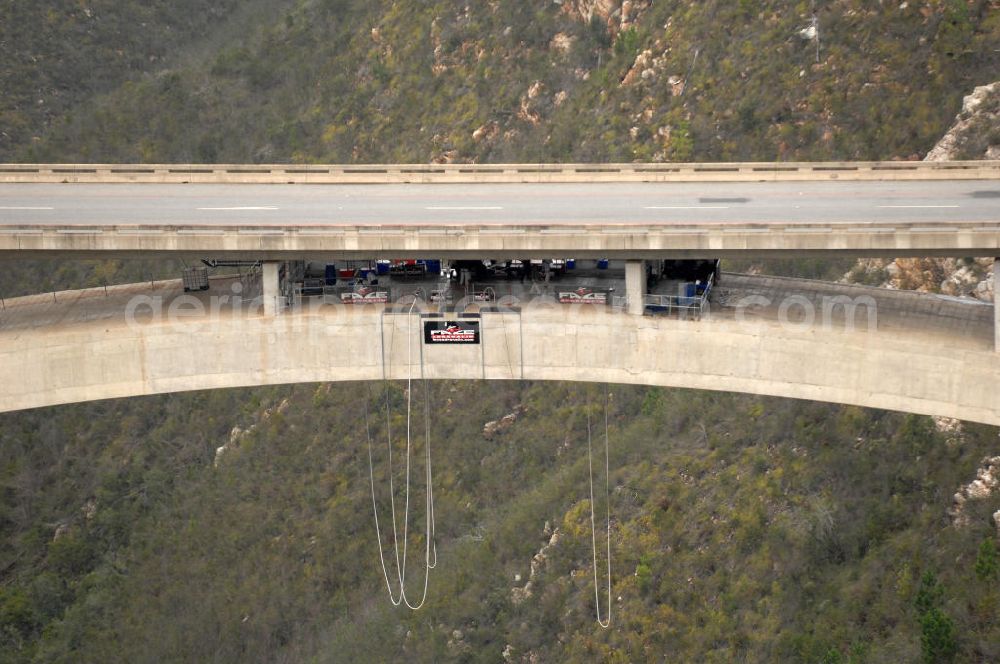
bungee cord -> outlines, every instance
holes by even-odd
[[[592,539],[594,587],[596,619],[598,624],[605,629],[609,627],[611,620],[611,571],[610,534],[609,449],[609,418],[608,414],[609,404],[608,387],[605,383],[604,425],[605,433],[605,491],[607,524],[607,611],[606,619],[602,621],[599,597],[598,582],[596,533],[594,495],[592,437],[592,429],[590,407],[588,402],[587,417],[588,462],[590,486],[590,511]]]
[[[410,480],[412,437],[412,313],[417,301],[415,296],[407,315],[407,339],[408,361],[407,390],[405,501],[403,527],[403,552],[400,558],[395,501],[394,485],[392,477],[392,450],[391,415],[388,382],[385,391],[385,406],[388,449],[388,465],[394,553],[396,558],[396,574],[399,587],[398,597],[394,595],[382,547],[381,528],[379,522],[374,480],[374,472],[368,402],[365,402],[365,417],[373,508],[380,561],[390,600],[395,607],[404,604],[412,610],[419,610],[425,603],[428,591],[429,571],[437,566],[431,459],[430,395],[428,386],[424,382],[425,446],[426,461],[425,466],[426,495],[425,500],[426,535],[425,550],[425,574],[422,595],[419,603],[412,604],[406,594],[405,580],[408,549],[408,523],[410,496]],[[423,362],[421,353],[421,379],[423,379]],[[389,359],[391,368],[391,349]]]
[[[371,434],[369,414],[370,386],[366,384],[365,418],[371,491],[375,525],[380,562],[390,601],[394,606],[398,606],[402,600],[402,593],[398,598],[393,596],[393,591],[385,561],[382,544],[375,490]],[[393,507],[392,517],[393,525],[393,541],[397,559],[397,575],[399,567],[398,550],[396,537],[394,501],[392,499]],[[390,496],[393,495],[391,464],[391,432],[389,438],[389,462]]]
[[[409,486],[411,462],[412,376],[412,311],[417,301],[416,295],[407,314],[407,346],[408,356],[406,433],[407,437],[406,490],[404,517],[403,550],[400,578],[401,595],[405,604],[412,610],[419,610],[423,605],[427,596],[429,577],[429,571],[436,566],[436,544],[432,545],[434,538],[434,529],[431,482],[430,451],[429,445],[425,445],[426,459],[426,478],[427,486],[425,502],[426,506],[425,575],[421,600],[415,605],[411,604],[405,593],[405,583],[408,542]],[[432,564],[432,548],[434,560]],[[427,396],[425,390],[425,401]]]
[[[431,424],[430,401],[430,387],[424,376],[423,354],[421,353],[420,367],[421,371],[421,379],[424,389],[425,442],[425,449],[426,459],[425,463],[426,473],[426,512],[429,516],[429,531],[428,542],[431,547],[430,553],[433,558],[433,563],[425,559],[428,570],[436,568],[437,564],[436,537],[436,524],[434,511],[432,466],[431,459]]]
[[[386,375],[385,395],[384,399],[388,448],[388,467],[393,544],[396,561],[396,578],[399,589],[395,595],[384,553],[375,487],[369,402],[371,398],[371,387],[366,385],[365,422],[372,501],[380,564],[390,601],[395,607],[403,604],[415,611],[423,607],[427,599],[430,571],[437,567],[436,530],[434,511],[431,444],[430,391],[424,372],[423,353],[420,353],[420,379],[424,386],[425,490],[425,571],[421,598],[415,605],[406,594],[406,564],[408,555],[411,459],[412,453],[413,366],[412,331],[412,313],[417,301],[416,295],[407,313],[407,338],[406,461],[402,556],[399,550],[398,526],[395,507],[395,495],[392,468],[392,443],[391,410],[388,381],[391,374],[391,349],[388,358],[390,370]],[[610,403],[609,386],[605,384],[604,411],[607,595],[605,615],[602,619],[598,573],[593,470],[593,422],[588,399],[587,418],[588,466],[593,571],[596,621],[603,628],[609,628],[612,616],[610,505],[609,408]]]

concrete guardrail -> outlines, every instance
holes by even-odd
[[[0,183],[123,183],[290,184],[491,183],[681,182],[756,181],[768,182],[791,181],[858,181],[1000,179],[1000,161],[963,161],[959,162],[804,162],[585,164],[513,164],[303,165],[111,164],[0,164]]]

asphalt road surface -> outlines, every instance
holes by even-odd
[[[266,226],[493,225],[552,225],[585,226],[589,224],[698,225],[763,223],[919,223],[1000,222],[1000,181],[705,183],[303,185],[119,184],[0,184],[0,227],[153,225],[160,226]]]

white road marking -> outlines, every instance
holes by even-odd
[[[503,210],[503,207],[499,206],[430,206],[425,208],[426,210],[435,211],[473,211],[496,210]]]
[[[272,211],[280,209],[274,206],[247,206],[245,207],[206,207],[196,208],[200,211]]]
[[[18,206],[0,206],[0,210],[18,211],[33,210],[54,210],[54,207],[40,207]]]
[[[961,207],[958,205],[882,205],[878,208],[889,209],[955,209]]]
[[[727,206],[647,206],[643,209],[650,210],[718,210],[731,209]]]

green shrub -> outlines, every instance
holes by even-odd
[[[641,43],[639,34],[637,29],[633,26],[621,31],[617,36],[614,43],[614,51],[615,55],[623,59],[623,61],[630,65],[635,59],[639,52]]]
[[[1000,559],[998,556],[997,548],[992,539],[988,537],[982,543],[979,549],[975,565],[975,570],[977,578],[982,581],[988,581],[997,579],[1000,569]]]
[[[934,606],[920,618],[921,634],[921,644],[923,659],[928,664],[939,664],[952,661],[957,653],[958,645],[955,635],[955,629],[953,621],[939,609]]]
[[[923,615],[939,605],[942,601],[943,595],[943,590],[938,582],[935,574],[930,571],[926,571],[921,578],[920,585],[917,592],[914,603],[919,615]]]

